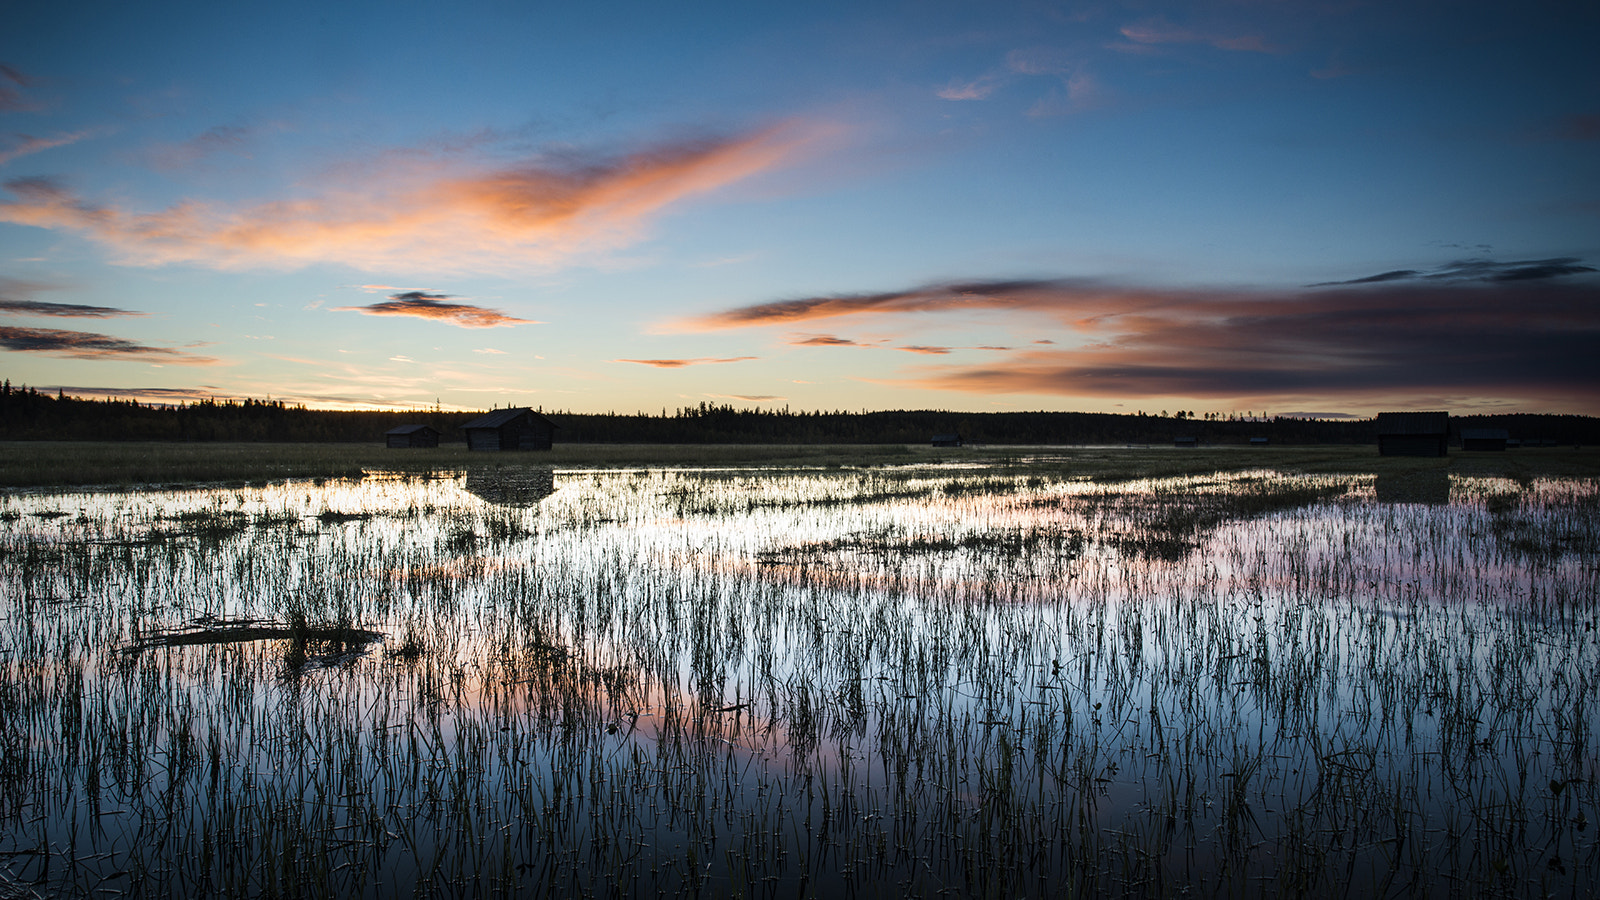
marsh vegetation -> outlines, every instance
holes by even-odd
[[[1587,896],[1599,886],[1600,486],[1593,478],[1411,473],[1403,491],[1370,474],[1240,467],[1232,471],[1079,474],[1062,465],[1010,458],[867,468],[611,468],[395,474],[207,489],[12,493],[0,500],[0,889],[70,896],[822,896],[826,895]]]

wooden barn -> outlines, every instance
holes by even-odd
[[[1508,448],[1509,434],[1506,429],[1498,428],[1475,428],[1461,430],[1461,446],[1464,451],[1503,451]]]
[[[1269,438],[1264,436],[1257,436],[1249,438],[1249,446],[1254,447],[1262,447],[1269,446],[1270,442]]]
[[[1447,456],[1449,419],[1447,411],[1428,411],[1424,412],[1382,412],[1377,417],[1377,430],[1380,455],[1438,457]]]
[[[934,434],[931,439],[931,447],[961,447],[963,443],[961,435],[953,433],[945,434]]]
[[[1174,438],[1174,446],[1181,448],[1197,448],[1199,445],[1198,437],[1191,435],[1181,435]]]
[[[495,411],[461,425],[470,451],[550,450],[552,445],[553,433],[557,426],[539,413],[527,408],[510,408]]]
[[[386,432],[386,446],[391,449],[408,448],[433,448],[439,445],[440,433],[427,425],[411,424],[397,427]]]

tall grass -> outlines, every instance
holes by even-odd
[[[1453,478],[1444,504],[1380,502],[1372,475],[1281,476],[1264,470],[1114,482],[1013,462],[969,469],[564,472],[529,496],[458,478],[385,477],[207,490],[7,495],[0,512],[0,879],[41,893],[199,896],[792,895],[1586,895],[1600,880],[1595,712],[1600,696],[1600,502],[1592,479]]]

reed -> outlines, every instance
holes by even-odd
[[[0,496],[0,892],[201,896],[823,896],[840,894],[1078,895],[1588,895],[1600,885],[1600,764],[1593,724],[1600,695],[1600,482],[1581,477],[1448,476],[1444,502],[1388,502],[1375,473],[1286,473],[1260,466],[1119,480],[1048,461],[841,469],[558,469],[545,487],[489,490],[469,472],[173,490],[34,492]]]

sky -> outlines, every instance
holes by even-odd
[[[1365,416],[1389,409],[1600,414],[1600,7],[1590,2],[1503,3],[1234,0],[1230,2],[717,4],[472,2],[91,4],[10,4],[0,42],[0,377],[46,391],[162,403],[251,398],[330,408],[664,412],[705,403],[788,410],[952,409]]]

